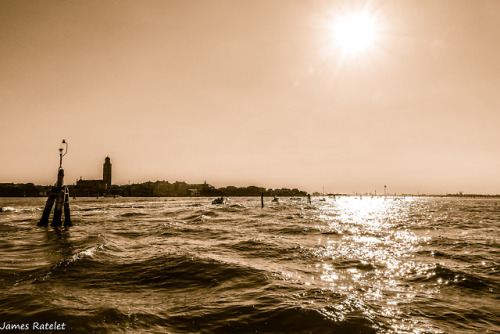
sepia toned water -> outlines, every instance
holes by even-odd
[[[212,205],[210,198],[121,198],[77,199],[70,202],[74,227],[66,231],[36,227],[45,202],[44,198],[0,198],[0,280],[0,328],[14,324],[63,323],[67,333],[359,333],[500,333],[500,199],[485,199],[346,197],[321,199],[316,197],[309,206],[306,200],[281,199],[279,204],[266,199],[266,208],[260,208],[260,198],[230,198],[228,205]]]

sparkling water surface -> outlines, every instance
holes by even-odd
[[[317,197],[309,205],[305,197],[300,200],[281,198],[278,204],[267,199],[265,208],[260,208],[260,198],[230,198],[228,205],[212,205],[210,198],[79,198],[70,202],[73,225],[69,230],[36,227],[45,202],[45,198],[0,198],[0,307],[0,325],[55,321],[66,324],[66,332],[77,333],[436,333],[500,333],[500,200],[467,198]]]

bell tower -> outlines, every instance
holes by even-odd
[[[109,156],[108,155],[105,159],[105,162],[103,166],[103,180],[105,183],[107,187],[107,189],[110,189],[111,187],[112,165],[111,165]]]

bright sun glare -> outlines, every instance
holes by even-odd
[[[366,51],[372,47],[377,37],[377,24],[374,17],[365,12],[361,12],[342,17],[335,21],[333,28],[335,42],[345,54],[349,54],[354,55],[361,52]]]

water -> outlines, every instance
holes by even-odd
[[[500,333],[500,256],[500,199],[375,198],[343,197],[323,201],[314,197],[311,206],[304,200],[281,199],[279,204],[266,203],[265,209],[260,209],[260,198],[231,198],[228,205],[212,205],[209,198],[122,198],[78,199],[71,202],[73,226],[68,232],[35,226],[42,214],[45,198],[0,199],[0,205],[4,210],[0,215],[0,327],[15,324],[53,323],[65,324],[66,333],[118,333],[122,332],[161,333],[489,333]]]

